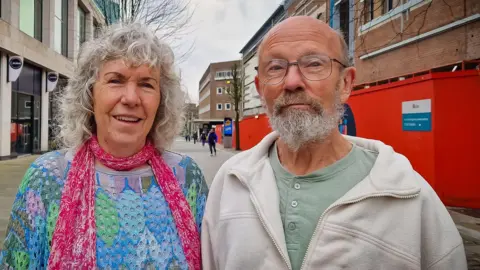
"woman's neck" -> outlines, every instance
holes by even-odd
[[[128,144],[122,144],[114,143],[105,139],[105,138],[98,137],[98,142],[102,149],[106,152],[114,157],[119,158],[123,158],[130,157],[140,152],[145,145],[145,141],[142,143]]]

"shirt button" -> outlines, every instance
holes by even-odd
[[[291,204],[291,206],[295,208],[296,206],[297,208],[298,202],[296,201],[292,201]]]
[[[288,228],[291,230],[295,230],[296,228],[296,224],[292,222],[291,221],[288,225]]]
[[[295,189],[298,190],[299,190],[301,186],[300,185],[299,183],[295,183],[294,186]]]

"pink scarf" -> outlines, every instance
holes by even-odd
[[[104,165],[114,170],[121,171],[130,170],[148,162],[152,168],[156,179],[171,210],[188,264],[190,269],[201,269],[200,241],[193,215],[179,184],[172,172],[152,143],[148,141],[141,151],[133,156],[126,158],[116,158],[105,152],[100,146],[97,139],[94,135],[79,150],[74,157],[62,195],[61,200],[59,215],[53,235],[51,250],[48,264],[48,268],[53,270],[64,269],[96,269],[96,238],[95,209],[95,183],[94,178],[95,160],[99,161]]]

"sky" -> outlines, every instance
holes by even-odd
[[[181,71],[182,82],[187,90],[191,101],[197,104],[199,99],[198,90],[198,83],[210,63],[236,60],[241,58],[240,51],[275,10],[283,0],[191,0],[191,7],[194,11],[191,26],[189,30],[190,34],[182,39],[178,51],[183,52],[194,43],[193,51],[178,64]]]

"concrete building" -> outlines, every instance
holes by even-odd
[[[0,0],[0,152],[0,159],[10,158],[18,155],[43,152],[49,150],[49,132],[53,107],[53,99],[56,92],[48,92],[50,85],[49,81],[58,78],[57,89],[61,89],[72,73],[74,59],[78,52],[81,43],[92,38],[96,32],[94,27],[103,25],[104,18],[92,0]],[[21,70],[19,76],[15,81],[8,78],[17,71]]]
[[[195,103],[186,103],[184,109],[184,113],[185,121],[183,130],[182,135],[186,135],[188,134],[192,135],[194,133],[198,133],[199,129],[199,124],[194,122],[198,117],[199,108],[198,107]]]
[[[278,7],[240,51],[242,55],[241,65],[243,74],[243,82],[242,86],[244,95],[242,117],[247,117],[260,114],[264,112],[260,98],[255,88],[254,79],[257,74],[255,67],[258,66],[258,60],[257,49],[265,34],[275,25],[287,17],[284,6],[283,4]]]
[[[451,0],[447,1],[425,0],[342,0],[328,2],[330,23],[332,27],[343,31],[349,45],[350,57],[357,69],[356,83],[362,87],[368,84],[393,81],[410,76],[415,73],[446,66],[452,70],[455,65],[464,61],[480,59],[480,0]],[[464,68],[473,68],[477,65],[458,65],[457,70]]]
[[[327,0],[285,0],[284,5],[288,17],[293,16],[310,16],[316,18],[320,20],[325,21],[327,17]]]
[[[239,60],[234,61],[231,61],[215,63],[210,64],[204,73],[199,83],[199,115],[197,123],[201,123],[203,128],[210,128],[214,125],[223,123],[225,117],[234,118],[234,110],[232,105],[232,101],[226,90],[229,85],[227,82],[232,79],[231,70],[234,64],[241,65]]]

